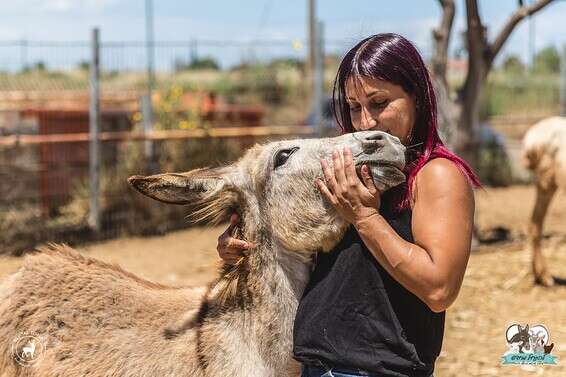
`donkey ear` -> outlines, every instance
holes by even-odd
[[[206,168],[193,170],[185,173],[168,173],[149,176],[133,176],[128,179],[129,183],[138,191],[147,196],[162,202],[173,204],[198,204],[216,196],[215,194],[221,192],[226,185],[225,170],[221,169],[210,169]]]

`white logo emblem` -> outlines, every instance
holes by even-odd
[[[17,363],[23,366],[30,366],[40,359],[45,350],[45,337],[32,333],[24,332],[12,342],[12,356]]]

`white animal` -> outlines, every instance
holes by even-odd
[[[532,252],[532,266],[535,282],[547,286],[554,285],[554,280],[548,270],[546,261],[542,254],[541,241],[543,224],[550,202],[559,188],[566,189],[566,117],[553,117],[542,120],[531,127],[524,136],[523,143],[523,157],[525,166],[533,171],[536,190],[536,201],[532,213],[529,226],[529,241]]]
[[[27,358],[29,359],[33,359],[35,352],[36,344],[35,346],[35,342],[33,339],[29,341],[28,346],[25,347],[24,346],[22,355]]]

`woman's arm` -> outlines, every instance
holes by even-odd
[[[446,159],[439,158],[431,161],[417,174],[412,219],[413,244],[401,238],[379,214],[359,219],[354,224],[367,247],[382,266],[402,285],[421,299],[435,312],[441,312],[451,305],[457,297],[464,275],[470,251],[474,211],[474,199],[472,189],[467,179],[453,163]]]
[[[336,152],[333,157],[333,168],[322,162],[326,183],[317,182],[322,193],[336,208],[340,215],[355,226],[367,247],[382,266],[407,289],[416,295],[434,311],[439,312],[444,310],[455,300],[461,285],[469,256],[473,224],[474,200],[472,189],[467,179],[453,163],[446,159],[441,158],[430,161],[417,173],[412,220],[413,243],[406,241],[397,234],[375,208],[379,206],[379,195],[370,179],[366,178],[367,170],[361,169],[365,185],[357,177],[350,152],[345,150],[342,160]],[[367,202],[370,195],[376,197],[377,206],[370,207]]]

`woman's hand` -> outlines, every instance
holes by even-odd
[[[321,160],[321,164],[326,182],[326,184],[319,179],[316,180],[316,184],[324,197],[329,200],[336,209],[340,216],[350,223],[354,224],[358,221],[373,215],[377,214],[380,206],[380,192],[376,187],[371,176],[369,169],[366,165],[362,165],[361,172],[363,183],[359,178],[356,172],[351,152],[346,146],[344,148],[342,157],[337,150],[333,151],[333,168],[329,166],[325,160]]]
[[[233,265],[237,263],[239,259],[243,256],[242,250],[249,249],[250,247],[249,243],[245,241],[232,237],[231,235],[233,228],[239,223],[239,219],[237,214],[232,214],[230,218],[230,224],[228,228],[220,235],[218,239],[217,250],[220,257],[225,263]]]

